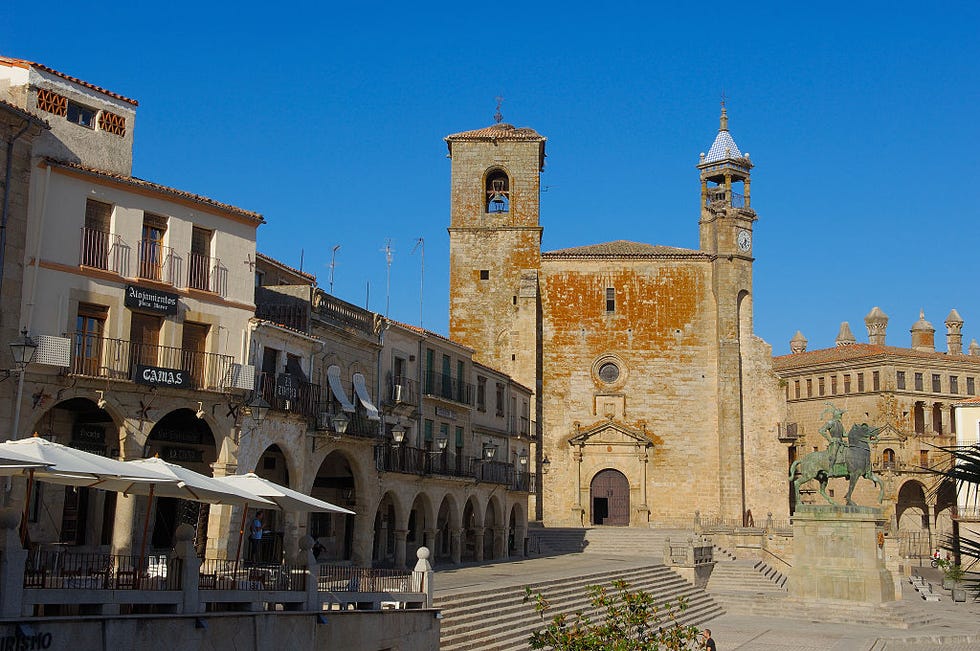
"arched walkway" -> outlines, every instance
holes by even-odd
[[[349,458],[342,451],[333,451],[324,458],[315,476],[310,494],[315,497],[345,508],[353,508],[358,498],[356,481]],[[330,513],[311,513],[309,521],[309,533],[323,548],[318,558],[322,561],[348,561],[353,559],[354,518],[359,516]]]
[[[458,565],[461,559],[461,535],[460,531],[461,523],[457,505],[452,495],[447,494],[443,498],[440,505],[436,521],[436,532],[433,553],[433,557],[438,561],[447,561]]]
[[[911,480],[904,483],[899,490],[896,506],[896,517],[898,525],[899,540],[902,554],[911,557],[924,557],[930,554],[935,545],[930,519],[929,507],[927,503],[923,485],[918,480]]]

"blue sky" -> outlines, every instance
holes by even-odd
[[[965,320],[965,343],[980,336],[978,229],[980,162],[979,4],[867,3],[775,4],[585,3],[314,3],[213,5],[175,2],[125,8],[95,3],[37,13],[22,2],[6,7],[0,20],[0,54],[33,60],[139,100],[134,175],[262,212],[269,223],[259,229],[259,251],[311,272],[327,287],[331,249],[338,244],[334,294],[383,313],[386,300],[385,241],[392,242],[390,317],[416,325],[420,319],[420,253],[410,254],[419,237],[425,239],[423,326],[447,332],[449,171],[444,135],[490,125],[499,94],[505,122],[534,128],[548,138],[541,207],[545,251],[618,239],[697,248],[699,183],[695,166],[717,131],[720,94],[727,94],[731,134],[755,163],[751,198],[760,218],[755,227],[755,330],[781,355],[798,328],[808,337],[811,349],[833,345],[841,321],[849,321],[858,341],[867,341],[862,317],[877,304],[891,317],[888,343],[909,346],[909,329],[922,308],[943,342],[945,316],[955,306]]]

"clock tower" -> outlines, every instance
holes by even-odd
[[[747,399],[743,391],[743,362],[752,339],[752,300],[753,224],[758,219],[750,204],[750,176],[753,165],[748,154],[740,151],[728,129],[728,115],[723,101],[719,130],[707,154],[702,153],[697,167],[700,171],[701,188],[700,227],[700,250],[711,257],[713,297],[716,303],[717,371],[717,396],[719,432],[718,444],[722,462],[720,469],[722,512],[746,514],[746,468],[745,448]]]

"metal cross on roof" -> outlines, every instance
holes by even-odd
[[[496,107],[496,111],[493,117],[494,117],[495,123],[500,123],[503,118],[501,111],[501,107],[504,100],[502,96],[497,96],[496,99],[497,103]]]

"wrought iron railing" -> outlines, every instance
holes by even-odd
[[[120,272],[120,263],[119,259],[120,249],[118,245],[120,238],[108,232],[82,227],[80,242],[80,264],[86,266],[109,271]]]
[[[446,374],[427,371],[424,378],[424,394],[472,406],[474,402],[474,388],[472,384]]]
[[[132,555],[112,555],[97,553],[78,553],[56,550],[36,550],[29,555],[25,568],[24,588],[33,588],[122,590],[126,589],[159,591],[164,590],[180,590],[180,559],[174,558],[150,556],[142,559]]]
[[[306,568],[300,565],[288,564],[255,563],[224,559],[204,559],[201,564],[199,575],[199,590],[240,590],[251,591],[262,590],[301,591],[306,589]]]
[[[261,373],[257,374],[256,383],[256,389],[269,404],[273,410],[298,414],[311,419],[316,418],[319,412],[320,385],[301,380],[287,374]]]
[[[207,291],[213,291],[211,284],[211,260],[210,256],[192,252],[188,252],[188,287],[195,289]]]
[[[170,382],[176,386],[186,386],[202,389],[221,389],[229,377],[232,360],[232,356],[108,338],[86,333],[70,333],[73,344],[70,370],[71,374],[146,382],[146,378],[138,377],[139,367],[182,372],[179,382]]]
[[[389,401],[393,404],[417,404],[417,381],[403,376],[396,376],[391,382],[389,388]]]
[[[395,446],[391,444],[377,444],[375,448],[375,454],[376,466],[379,471],[421,475],[437,475],[461,477],[474,477],[469,460],[448,450],[438,451],[404,445]]]
[[[138,274],[140,278],[173,284],[175,283],[174,252],[172,247],[165,246],[154,240],[140,240],[138,247]]]
[[[412,573],[406,570],[377,568],[364,568],[347,566],[327,565],[319,565],[318,590],[326,592],[412,592]]]

